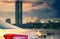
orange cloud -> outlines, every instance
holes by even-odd
[[[15,11],[15,2],[11,1],[10,2],[2,1],[4,2],[0,2],[0,8],[1,10],[0,11],[11,11],[9,12],[14,11]],[[44,8],[48,6],[48,4],[44,3],[43,4],[38,6],[32,7],[32,2],[28,1],[26,1],[28,2],[24,1],[22,7],[23,5],[23,11],[30,11],[32,9],[40,9]]]
[[[4,2],[0,2],[0,11],[7,11],[12,12],[10,11],[15,11],[15,2],[11,3],[13,2],[9,2],[3,1]],[[23,8],[23,11],[30,10],[30,7],[32,7],[32,3],[30,2],[23,2],[23,6],[22,4]]]
[[[0,2],[0,11],[7,12],[9,12],[14,11],[15,7],[15,4],[13,3],[8,3]]]

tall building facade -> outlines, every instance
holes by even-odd
[[[22,1],[18,0],[15,2],[15,24],[18,25],[22,24]]]
[[[7,23],[11,24],[11,20],[12,19],[8,18],[6,20]]]

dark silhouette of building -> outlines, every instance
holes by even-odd
[[[16,0],[15,5],[15,23],[17,26],[21,24],[22,24],[22,1],[18,0]]]
[[[11,24],[11,20],[12,19],[8,18],[6,20],[7,23]]]

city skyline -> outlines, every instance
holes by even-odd
[[[23,19],[25,17],[29,18],[27,17],[33,17],[31,18],[36,17],[40,19],[41,19],[45,18],[43,19],[48,18],[53,18],[54,17],[55,19],[57,12],[56,14],[55,10],[52,9],[49,5],[50,4],[43,2],[45,3],[39,4],[38,2],[37,6],[35,3],[24,3],[23,6]],[[0,2],[0,19],[5,20],[3,19],[9,18],[13,20],[14,21],[13,19],[15,18],[15,3],[12,3]],[[33,7],[33,5],[34,5],[34,6]],[[47,10],[48,10],[48,11],[47,12]],[[48,16],[48,14],[49,14],[49,15]]]

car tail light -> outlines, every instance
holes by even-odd
[[[24,35],[14,34],[7,34],[3,36],[6,38],[4,39],[28,39],[28,35]]]

